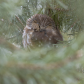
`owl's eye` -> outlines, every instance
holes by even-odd
[[[40,25],[39,28],[40,30]]]
[[[51,26],[51,24],[48,25]]]
[[[34,20],[33,19],[34,23],[38,23],[36,22],[38,21]]]
[[[56,25],[56,29],[58,29],[58,27]]]
[[[36,29],[33,30],[36,31]]]

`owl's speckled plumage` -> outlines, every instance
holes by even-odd
[[[50,16],[40,14],[36,14],[36,15],[31,16],[31,18],[29,18],[26,22],[26,27],[24,28],[23,35],[23,45],[26,49],[28,46],[33,46],[37,44],[38,45],[45,44],[49,44],[47,43],[51,44],[55,44],[59,41],[63,41],[62,35],[61,34],[59,30],[58,29],[57,27],[56,29],[55,23],[52,18],[48,17]]]

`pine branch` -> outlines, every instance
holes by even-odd
[[[21,20],[20,19],[16,14],[15,16],[19,22],[20,22],[23,27],[25,27]]]
[[[0,37],[0,46],[3,47],[7,48],[11,51],[13,52],[14,51],[21,50],[19,48],[8,42],[4,39],[5,38]]]
[[[21,33],[22,35],[23,33],[19,27],[20,26],[16,25],[18,29]]]
[[[5,39],[7,40],[12,39],[18,36],[16,35],[8,38]]]
[[[57,8],[55,8],[56,11],[67,12],[69,11],[69,9]]]
[[[22,64],[18,64],[14,62],[10,62],[12,63],[9,62],[7,65],[6,63],[6,67],[18,67],[22,69],[26,69],[39,70],[44,70],[42,69],[47,70],[57,69],[61,67],[62,69],[62,67],[67,65],[67,64],[72,62],[80,58],[81,58],[82,55],[81,54],[82,52],[81,51],[77,51],[76,54],[75,54],[72,56],[68,57],[62,61],[52,63],[46,64],[43,66],[35,64],[26,64],[22,63],[24,64],[20,63]]]

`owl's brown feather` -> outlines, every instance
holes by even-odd
[[[26,23],[26,27],[24,28],[23,37],[23,45],[24,47],[33,46],[37,44],[39,45],[44,44],[55,44],[59,42],[59,41],[63,41],[63,38],[60,32],[57,27],[56,27],[54,22],[53,19],[46,15],[38,14],[35,15],[28,19]]]

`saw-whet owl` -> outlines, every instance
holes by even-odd
[[[24,27],[23,33],[23,37],[22,35],[23,40],[23,44],[24,48],[27,48],[29,46],[39,46],[47,44],[56,44],[60,41],[63,41],[63,38],[59,30],[56,26],[54,20],[50,17],[46,15],[41,14],[38,14],[31,16],[31,18],[27,19],[25,29]]]

